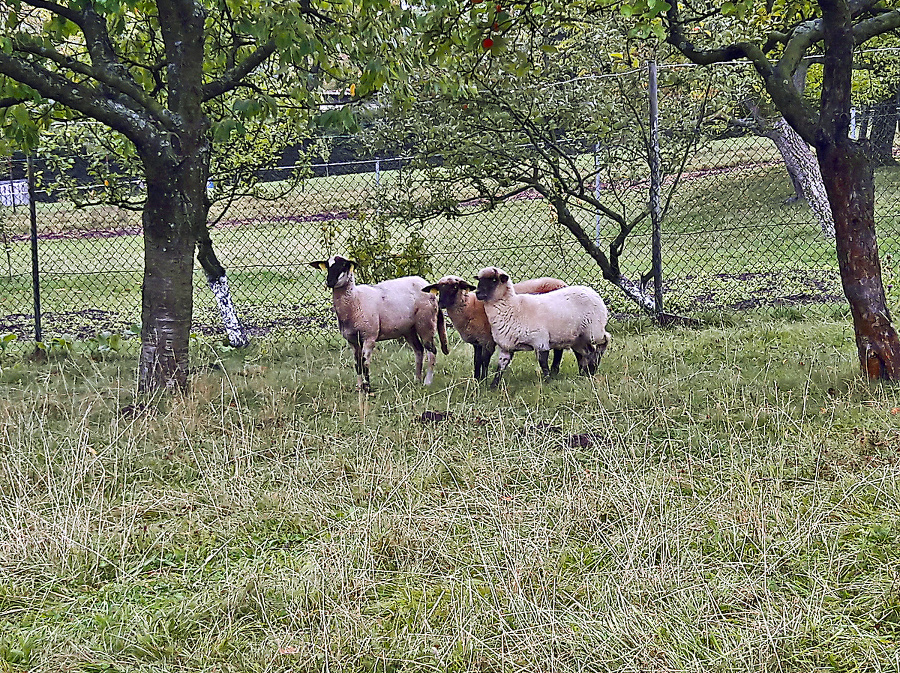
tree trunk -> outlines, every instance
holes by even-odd
[[[874,171],[862,144],[846,139],[834,142],[823,136],[817,143],[817,152],[823,179],[831,202],[834,206],[837,255],[843,289],[851,308],[861,369],[869,379],[900,380],[900,341],[892,324],[886,301],[876,240],[874,210]]]
[[[829,238],[835,238],[835,225],[818,162],[809,145],[790,126],[782,116],[774,124],[773,128],[764,134],[773,141],[781,154],[795,189],[796,196],[805,199],[816,217],[823,234]]]
[[[693,324],[693,320],[659,310],[654,295],[647,292],[644,284],[630,279],[621,273],[619,265],[620,248],[615,242],[611,244],[609,257],[598,247],[574,217],[564,199],[554,194],[538,183],[534,187],[551,202],[557,215],[558,222],[564,226],[571,232],[582,247],[595,261],[600,268],[604,279],[616,286],[632,301],[660,325],[685,324]]]
[[[249,339],[236,311],[229,289],[226,271],[217,258],[214,252],[208,228],[204,226],[198,237],[197,246],[197,257],[206,276],[207,282],[218,304],[230,347],[241,348],[249,346]]]
[[[210,157],[209,122],[203,111],[204,26],[207,14],[198,3],[168,1],[157,3],[161,33],[167,53],[167,104],[176,122],[156,148],[139,145],[147,186],[147,198],[143,214],[145,253],[142,316],[142,349],[138,367],[138,393],[147,393],[162,390],[173,392],[186,390],[188,384],[189,342],[193,305],[193,257],[199,233],[207,227],[209,203],[206,191]]]
[[[897,98],[893,96],[888,100],[880,102],[870,108],[872,116],[868,150],[870,159],[874,166],[896,165],[896,162],[893,157],[893,142],[897,125]]]
[[[142,344],[138,372],[138,393],[150,393],[160,390],[175,392],[187,389],[189,337],[192,319],[193,281],[193,257],[195,245],[194,222],[198,207],[205,214],[202,200],[191,199],[191,192],[181,188],[189,179],[181,168],[171,167],[161,170],[148,170],[147,199],[143,212],[143,226],[145,251],[142,299]]]

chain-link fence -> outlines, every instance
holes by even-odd
[[[640,312],[619,289],[604,281],[598,266],[557,218],[557,213],[535,191],[526,191],[490,210],[477,203],[465,204],[456,217],[405,221],[383,217],[376,198],[401,190],[408,194],[420,175],[405,159],[377,159],[316,165],[296,186],[274,198],[240,197],[215,203],[211,212],[215,250],[226,269],[239,315],[251,336],[287,329],[300,331],[312,340],[333,338],[336,333],[324,278],[306,263],[348,250],[348,243],[379,235],[387,247],[401,245],[411,233],[421,237],[421,250],[430,281],[449,273],[469,278],[487,264],[505,268],[515,280],[546,275],[596,287],[616,315]],[[757,306],[841,300],[833,241],[823,234],[821,219],[805,199],[793,199],[796,189],[773,140],[749,133],[706,138],[692,148],[666,212],[661,231],[663,294],[666,311],[685,314],[708,310],[736,310]],[[143,258],[140,212],[109,206],[75,207],[57,194],[37,193],[34,205],[42,323],[45,336],[91,337],[104,330],[118,331],[139,320]],[[0,331],[31,339],[35,321],[29,205],[24,162],[10,162],[0,176]],[[890,266],[900,250],[900,169],[887,159],[876,171],[876,212],[880,247]],[[620,262],[622,274],[638,281],[651,267],[651,233],[648,219],[628,236]],[[198,268],[195,286],[195,331],[210,334],[223,332],[215,302]],[[581,226],[604,248],[616,232],[600,212],[582,208],[575,214]],[[597,176],[587,187],[599,199],[623,197]],[[625,191],[637,200],[647,199],[647,180],[630,183]],[[599,160],[589,147],[573,158],[589,168]],[[215,200],[220,188],[213,182],[209,192]],[[277,185],[278,170],[267,172]],[[874,118],[861,116],[874,129]],[[889,147],[893,148],[894,116]]]

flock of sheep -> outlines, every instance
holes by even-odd
[[[374,285],[356,284],[354,276],[355,261],[335,255],[327,260],[311,262],[312,267],[327,271],[326,286],[332,289],[332,298],[341,334],[353,347],[358,389],[369,391],[369,365],[376,341],[404,338],[416,354],[416,378],[423,382],[423,363],[427,361],[424,385],[432,382],[437,349],[434,337],[437,332],[443,353],[449,353],[442,310],[446,312],[461,338],[474,346],[475,378],[485,379],[493,352],[499,347],[498,369],[490,387],[496,387],[516,351],[534,350],[543,375],[549,377],[558,373],[563,350],[569,348],[576,354],[580,373],[593,376],[611,338],[606,329],[608,317],[606,306],[597,292],[587,286],[572,286],[553,278],[541,278],[513,284],[505,271],[495,267],[484,268],[477,275],[477,287],[456,276],[446,276],[430,286],[422,277],[410,276],[388,280]],[[554,351],[552,366],[548,364],[550,350]]]

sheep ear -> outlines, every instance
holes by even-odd
[[[501,283],[505,283],[509,281],[509,277],[508,275],[504,273],[499,275],[499,280]]]
[[[430,293],[434,295],[439,295],[440,289],[436,284],[432,284],[422,288],[422,291],[425,292]]]
[[[325,271],[329,269],[326,261],[312,261],[314,262],[309,262],[309,266],[318,269]]]
[[[459,287],[465,291],[472,291],[477,289],[476,286],[470,284],[466,282],[460,282]]]

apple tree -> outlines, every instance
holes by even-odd
[[[696,65],[746,60],[751,63],[772,104],[802,140],[814,148],[834,222],[835,242],[843,289],[851,310],[861,369],[869,379],[900,380],[900,344],[887,307],[876,238],[874,210],[874,170],[867,143],[850,138],[853,52],[875,38],[900,28],[900,9],[882,0],[824,0],[778,3],[755,0],[702,0],[686,3],[681,0],[622,0],[617,3],[603,3],[592,0],[521,0],[510,5],[474,2],[464,6],[439,0],[424,26],[425,53],[437,62],[449,52],[481,50],[492,55],[506,54],[504,69],[517,75],[540,63],[521,48],[524,42],[572,32],[579,26],[594,25],[614,10],[631,22],[631,33],[635,38],[669,43]],[[793,81],[796,73],[809,55],[819,56],[822,64],[818,100],[805,96]]]
[[[415,106],[382,106],[383,119],[369,131],[374,143],[413,147],[418,171],[409,171],[408,186],[392,195],[394,202],[381,204],[382,213],[391,208],[401,220],[434,216],[467,217],[524,194],[539,194],[550,207],[555,219],[599,267],[602,276],[643,311],[662,323],[679,319],[662,311],[649,285],[651,260],[642,269],[626,265],[630,235],[648,231],[651,213],[647,182],[652,156],[645,61],[652,57],[664,62],[678,52],[664,45],[658,50],[626,37],[628,26],[614,12],[573,22],[560,5],[558,13],[532,6],[527,10],[543,12],[540,21],[524,21],[522,11],[494,3],[472,3],[464,14],[452,14],[430,34],[427,27],[421,38],[436,66],[419,70],[420,91]],[[710,89],[695,72],[669,70],[660,75],[668,97],[678,99],[678,104],[665,106],[661,123],[668,132],[661,146],[661,173],[677,177],[698,133]],[[445,48],[459,54],[451,64],[442,59]],[[669,180],[663,202],[678,183]]]
[[[876,238],[874,208],[874,164],[866,142],[850,138],[852,82],[854,51],[876,37],[900,27],[900,10],[877,0],[823,0],[772,5],[753,1],[684,3],[679,0],[637,0],[622,6],[637,18],[639,31],[656,31],[694,63],[703,64],[749,59],[776,108],[804,141],[814,147],[834,220],[837,256],[843,289],[851,310],[861,369],[869,379],[900,380],[900,342],[887,307]],[[822,66],[819,100],[806,99],[793,83],[794,74],[810,54],[821,54]],[[698,30],[700,23],[715,22],[716,30]]]
[[[142,299],[142,341],[137,380],[139,392],[183,389],[187,386],[188,344],[192,315],[192,270],[195,250],[203,257],[211,252],[207,221],[210,204],[206,190],[214,144],[245,134],[251,124],[286,117],[301,125],[319,115],[318,103],[325,88],[345,88],[354,82],[360,95],[383,85],[402,65],[392,46],[408,21],[408,13],[386,0],[340,1],[300,0],[275,3],[246,0],[9,0],[0,6],[4,30],[0,38],[0,120],[7,140],[21,147],[36,146],[41,131],[55,121],[83,119],[100,122],[127,141],[141,170],[146,191],[141,211],[145,254]],[[347,114],[333,110],[326,112],[333,123],[347,123]]]

